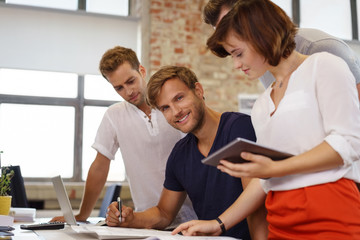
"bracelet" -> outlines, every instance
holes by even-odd
[[[223,235],[226,231],[226,229],[224,224],[219,218],[218,216],[215,220],[220,224],[220,227]]]

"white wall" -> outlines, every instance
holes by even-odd
[[[99,74],[98,67],[99,60],[104,52],[108,49],[116,45],[132,48],[138,53],[141,46],[138,46],[139,24],[139,20],[134,18],[117,17],[95,14],[89,14],[29,7],[10,6],[4,4],[0,4],[0,68],[15,68],[37,70],[45,70],[63,72],[70,72],[82,74]]]

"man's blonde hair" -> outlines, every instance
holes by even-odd
[[[168,80],[176,78],[184,82],[189,89],[193,90],[195,89],[195,85],[198,80],[194,72],[189,69],[185,67],[175,66],[164,66],[154,74],[151,77],[147,85],[147,101],[150,106],[157,109],[156,97],[157,98],[164,83]]]

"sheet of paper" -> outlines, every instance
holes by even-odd
[[[14,217],[10,216],[2,215],[0,215],[0,226],[12,226],[14,222]]]
[[[33,222],[35,218],[36,213],[36,209],[34,208],[19,208],[11,207],[10,209],[9,216],[13,216],[14,217],[14,221],[23,222]]]
[[[236,238],[224,237],[205,237],[207,236],[199,237],[187,237],[179,235],[171,235],[171,231],[163,231],[148,229],[141,229],[127,228],[115,227],[97,226],[82,225],[78,226],[72,226],[73,230],[78,233],[84,233],[97,235],[98,239],[136,239],[159,240],[179,240],[177,239],[186,240],[214,240],[225,239],[229,240]]]
[[[72,226],[73,230],[79,233],[95,233],[98,237],[98,239],[113,239],[118,238],[116,239],[128,238],[126,239],[133,238],[145,238],[153,236],[157,236],[155,237],[161,236],[172,237],[171,232],[146,229],[123,228],[117,227],[95,226],[80,225],[78,226]]]

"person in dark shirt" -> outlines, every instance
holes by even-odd
[[[188,134],[182,139],[177,142],[172,151],[167,162],[164,186],[158,205],[141,212],[135,212],[130,208],[122,206],[121,223],[119,219],[120,213],[115,202],[110,205],[106,221],[109,226],[164,229],[169,225],[188,194],[199,219],[212,219],[216,218],[219,223],[217,235],[229,236],[244,239],[251,239],[246,219],[228,230],[217,217],[233,203],[242,192],[249,179],[237,179],[221,172],[217,168],[202,164],[201,160],[222,147],[236,138],[240,137],[255,141],[256,139],[253,127],[249,116],[241,113],[230,112],[220,113],[206,106],[204,98],[204,91],[195,74],[189,68],[173,66],[167,66],[162,68],[151,77],[148,83],[147,96],[149,104],[162,112],[170,125],[179,130]]]

